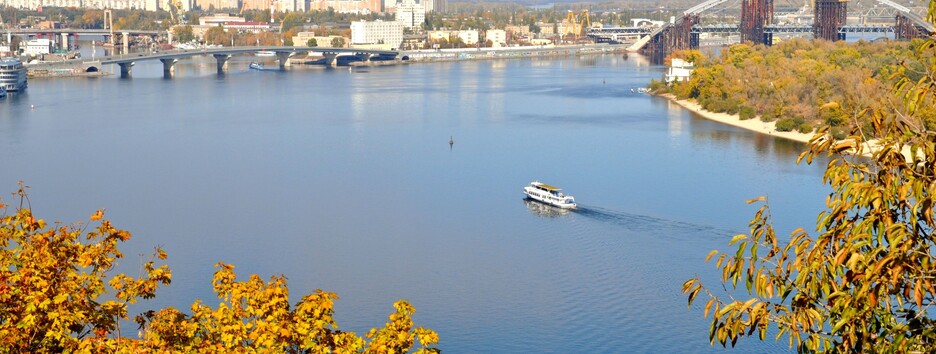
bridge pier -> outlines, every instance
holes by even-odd
[[[224,73],[226,69],[226,65],[227,61],[231,58],[231,54],[213,54],[213,56],[217,61],[217,72],[218,74],[222,74]]]
[[[278,58],[279,67],[281,70],[286,68],[289,64],[288,58],[289,59],[294,53],[292,52],[276,52],[277,60]]]
[[[69,34],[67,33],[62,33],[61,36],[61,49],[68,51],[69,47]]]
[[[325,59],[325,64],[331,66],[335,66],[336,64],[336,59],[338,55],[338,53],[332,52],[323,52],[323,55]]]
[[[136,64],[133,62],[120,62],[116,64],[118,64],[120,68],[120,77],[123,78],[129,78],[131,75],[132,67]]]
[[[370,58],[374,55],[371,53],[355,53],[355,57],[356,56],[362,60],[364,62],[370,61]]]
[[[174,72],[174,64],[178,62],[178,59],[174,58],[164,58],[162,59],[158,59],[162,62],[163,66],[163,73],[165,78],[168,78],[173,76]]]

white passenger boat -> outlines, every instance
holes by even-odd
[[[527,197],[540,202],[566,209],[573,209],[577,206],[573,197],[562,193],[560,188],[549,185],[536,181],[534,181],[524,188],[523,192]]]
[[[0,58],[0,86],[7,91],[21,91],[27,89],[27,70],[21,61],[15,58]]]
[[[260,51],[256,51],[254,54],[259,57],[271,57],[276,56],[276,52],[274,51],[270,51],[262,50]]]

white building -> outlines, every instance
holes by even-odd
[[[403,40],[403,24],[395,21],[391,22],[379,21],[355,21],[351,23],[351,45],[378,44],[383,44],[389,48],[398,48]]]
[[[52,40],[44,38],[38,39],[33,39],[26,42],[25,54],[28,56],[40,56],[46,54],[52,53],[54,44]]]
[[[506,46],[506,31],[499,29],[493,29],[485,31],[485,39],[492,42],[492,47],[501,47]]]
[[[469,45],[473,45],[479,43],[479,31],[475,30],[458,30],[457,33],[457,37],[461,39],[464,44]]]
[[[683,59],[673,58],[666,74],[665,75],[665,82],[670,83],[680,81],[688,81],[694,68],[693,63],[684,61]]]
[[[404,28],[409,29],[416,28],[420,28],[425,20],[425,9],[423,5],[411,0],[396,4],[395,21],[402,23]]]

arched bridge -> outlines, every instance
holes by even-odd
[[[814,8],[814,23],[810,25],[773,25],[774,9],[773,0],[741,0],[740,23],[728,25],[701,25],[700,14],[728,2],[728,0],[708,0],[687,10],[673,23],[668,23],[653,30],[645,29],[637,33],[648,33],[628,49],[667,53],[681,49],[699,48],[699,33],[740,33],[742,42],[751,42],[757,44],[771,44],[776,33],[813,33],[815,38],[834,40],[844,39],[847,33],[870,33],[893,32],[897,39],[906,39],[924,37],[936,32],[936,27],[906,7],[889,0],[876,0],[881,4],[894,10],[896,15],[894,26],[872,25],[846,25],[847,2],[836,0],[816,0]],[[594,29],[588,32],[595,39],[605,38],[625,29]]]
[[[244,46],[246,47],[228,47],[193,49],[185,49],[146,53],[135,53],[107,56],[90,59],[76,59],[59,62],[32,64],[27,65],[28,70],[34,70],[68,68],[82,68],[87,71],[94,71],[99,70],[100,66],[114,64],[120,66],[121,77],[129,77],[136,62],[146,60],[158,60],[162,62],[165,76],[172,76],[174,65],[181,59],[197,56],[211,55],[216,59],[218,72],[223,73],[226,68],[225,64],[233,55],[258,52],[259,51],[274,52],[281,68],[286,66],[289,58],[299,53],[316,52],[322,53],[327,64],[334,64],[337,57],[341,54],[351,54],[358,57],[363,61],[367,61],[377,58],[384,60],[395,59],[399,53],[394,51],[364,50],[360,49],[313,47],[290,47],[286,46],[274,47]]]

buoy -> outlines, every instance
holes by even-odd
[[[454,142],[452,136],[450,136],[449,142],[450,148],[453,146]]]
[[[34,105],[33,105],[31,105],[31,109],[33,109],[34,111],[35,107]]]

